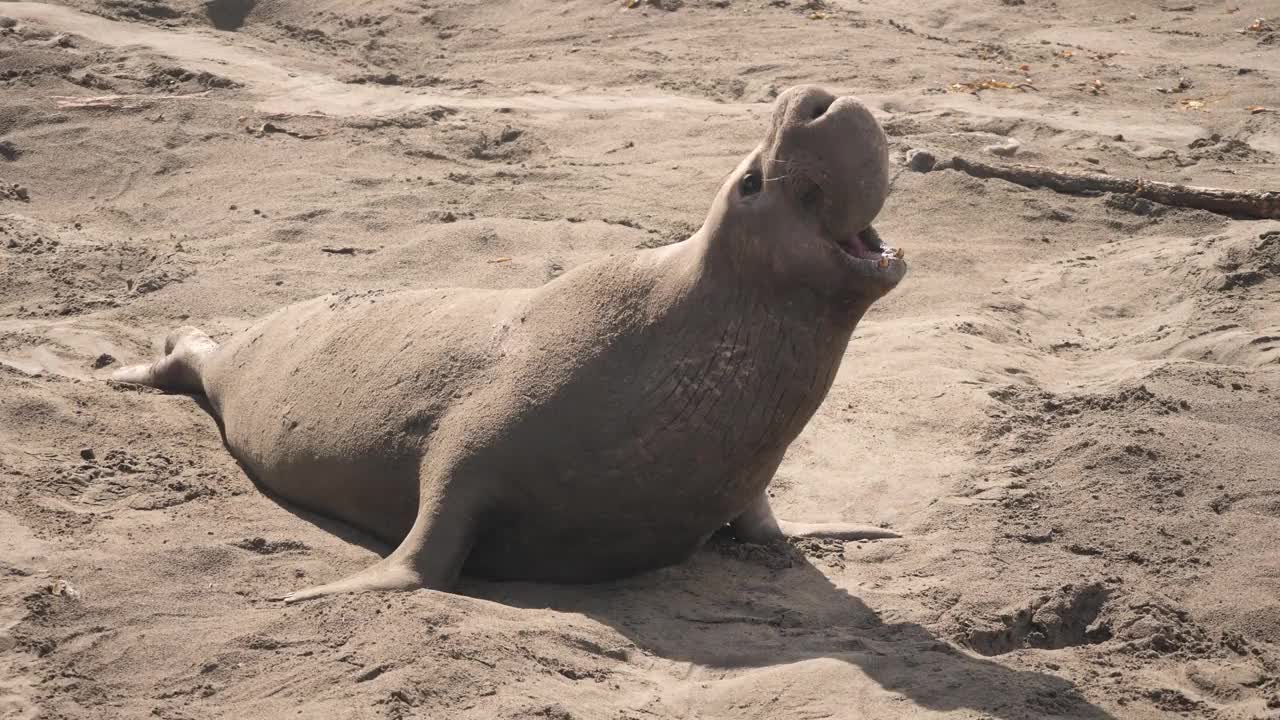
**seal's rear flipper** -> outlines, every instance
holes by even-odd
[[[205,358],[219,347],[209,336],[199,329],[189,326],[182,326],[168,335],[165,344],[165,356],[153,363],[130,365],[115,371],[111,376],[112,380],[150,386],[170,391],[202,394],[204,390],[201,373]]]

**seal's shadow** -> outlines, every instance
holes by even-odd
[[[856,665],[870,680],[924,708],[936,711],[968,709],[1007,719],[1054,715],[1099,720],[1113,716],[1084,699],[1069,681],[1049,674],[1019,670],[956,649],[919,624],[887,621],[856,597],[839,588],[799,553],[787,547],[771,551],[790,556],[788,568],[762,558],[745,558],[735,541],[719,536],[687,563],[622,581],[595,585],[560,586],[523,583],[494,583],[465,578],[458,592],[509,605],[580,613],[611,626],[640,647],[663,658],[717,668],[763,668],[818,658],[832,658]]]

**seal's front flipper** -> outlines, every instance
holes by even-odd
[[[730,522],[734,535],[745,542],[764,543],[779,540],[785,537],[799,537],[847,540],[861,540],[899,538],[899,534],[878,527],[839,522],[833,523],[802,523],[779,520],[773,514],[767,494],[763,492],[742,515]]]
[[[459,489],[446,487],[423,488],[417,517],[413,526],[401,544],[389,555],[368,568],[346,578],[291,593],[278,599],[290,604],[301,601],[336,594],[371,591],[410,591],[419,589],[448,590],[452,588],[471,549],[475,531],[472,507],[465,502]]]
[[[391,556],[364,570],[346,578],[333,582],[300,590],[275,599],[290,604],[301,601],[330,595],[354,592],[375,591],[408,591],[427,587],[412,569],[399,562],[392,562]]]

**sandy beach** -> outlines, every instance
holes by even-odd
[[[1170,205],[1122,192],[1062,193],[949,169],[951,158],[1214,188],[1280,191],[1280,6],[1266,0],[977,0],[876,3],[863,0],[370,0],[74,0],[0,3],[0,718],[392,718],[527,719],[1280,718],[1280,220]],[[777,93],[805,82],[863,99],[892,141],[892,192],[875,226],[912,264],[906,280],[862,319],[825,403],[789,452],[771,487],[778,512],[794,519],[884,524],[905,538],[861,543],[810,539],[761,547],[717,536],[689,562],[618,582],[580,586],[464,580],[458,592],[363,593],[285,606],[271,598],[365,568],[389,549],[338,523],[277,502],[260,491],[224,447],[216,422],[195,398],[106,381],[113,368],[155,357],[169,328],[191,323],[222,340],[282,305],[341,290],[537,286],[590,259],[682,241],[700,226],[719,183],[762,138]]]

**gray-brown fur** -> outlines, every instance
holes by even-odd
[[[289,501],[352,524],[398,547],[389,557],[351,578],[293,594],[288,601],[355,589],[449,588],[461,570],[493,578],[581,582],[616,577],[680,561],[726,522],[747,539],[766,540],[785,532],[855,538],[893,536],[872,527],[792,525],[773,518],[765,490],[786,450],[825,398],[858,319],[906,273],[900,254],[868,259],[850,257],[835,241],[868,228],[887,194],[887,150],[880,127],[861,104],[802,86],[781,95],[765,142],[743,161],[716,196],[704,226],[684,243],[590,262],[539,288],[501,291],[462,289],[337,294],[286,307],[219,347],[197,330],[184,328],[173,336],[161,361],[120,371],[117,378],[206,394],[225,429],[228,446],[264,486]],[[763,179],[761,191],[744,196],[742,178],[752,172]]]

